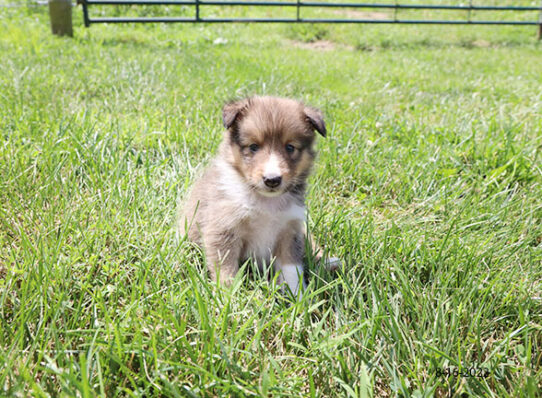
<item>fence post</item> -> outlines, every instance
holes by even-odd
[[[52,33],[61,36],[66,35],[71,37],[73,36],[72,17],[72,7],[71,0],[48,0]]]

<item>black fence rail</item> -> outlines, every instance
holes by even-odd
[[[472,1],[468,4],[453,5],[427,4],[403,4],[398,2],[392,3],[355,3],[296,1],[210,0],[78,0],[82,4],[85,27],[97,23],[229,23],[233,22],[258,23],[326,23],[399,24],[473,25],[528,25],[539,26],[539,34],[542,33],[542,0],[539,6],[520,6],[474,5]],[[104,6],[104,5],[127,6],[193,6],[193,16],[187,17],[166,17],[162,16],[152,17],[90,17],[89,12],[89,6]],[[200,10],[204,7],[258,7],[287,8],[295,11],[295,17],[288,18],[252,17],[203,17]],[[302,17],[302,9],[331,9],[337,9],[386,10],[394,12],[390,18],[373,18],[369,12],[367,17],[357,18],[324,18]],[[403,10],[461,11],[466,12],[465,19],[402,19],[398,12]],[[471,18],[473,12],[492,12],[502,14],[516,12],[539,12],[538,20],[476,19]]]

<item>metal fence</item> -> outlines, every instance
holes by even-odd
[[[97,23],[185,23],[189,22],[214,23],[245,22],[258,23],[345,23],[382,24],[417,24],[460,25],[529,25],[538,26],[542,33],[542,0],[538,6],[532,5],[474,5],[472,0],[465,0],[465,4],[452,5],[432,4],[404,4],[396,0],[392,3],[367,3],[318,2],[297,0],[293,1],[283,1],[265,0],[261,1],[245,0],[78,0],[82,4],[85,27]],[[108,16],[92,17],[89,12],[91,6],[188,6],[193,7],[193,16],[144,16],[128,16],[124,17],[114,16]],[[226,6],[240,8],[258,7],[287,8],[295,12],[291,18],[255,17],[204,17],[201,12],[202,7],[214,7],[218,8]],[[390,17],[382,18],[376,18],[369,13],[360,17],[348,18],[339,18],[303,17],[303,10],[310,9],[324,10],[329,9],[345,9],[343,8],[362,10],[385,10],[393,13]],[[449,19],[443,19],[401,18],[401,12],[406,10],[425,11],[434,11],[465,12],[465,18]],[[530,20],[498,18],[494,19],[477,19],[471,18],[474,12],[485,14],[493,11],[502,16],[512,14],[517,17],[518,13],[533,12],[538,12],[538,18]]]

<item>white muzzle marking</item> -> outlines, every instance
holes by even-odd
[[[265,165],[263,173],[263,177],[270,178],[278,177],[281,176],[280,163],[279,159],[278,158],[275,154],[271,154],[268,160]]]

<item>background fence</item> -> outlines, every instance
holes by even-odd
[[[361,23],[384,24],[455,24],[478,25],[541,25],[542,0],[526,1],[483,1],[465,0],[461,2],[450,0],[445,4],[428,4],[427,2],[403,0],[359,3],[315,1],[287,0],[256,1],[250,0],[78,0],[82,4],[85,26],[97,23],[147,23],[151,22],[174,23],[198,22],[209,23],[243,22],[290,23]],[[167,14],[171,14],[173,8],[179,8],[179,15],[159,15],[167,7]],[[107,15],[104,6],[114,6],[114,15]],[[348,13],[337,16],[333,11],[348,9]],[[92,15],[90,9],[100,8],[99,16]],[[138,7],[144,11],[139,13],[133,9]],[[158,15],[152,15],[154,10]]]

